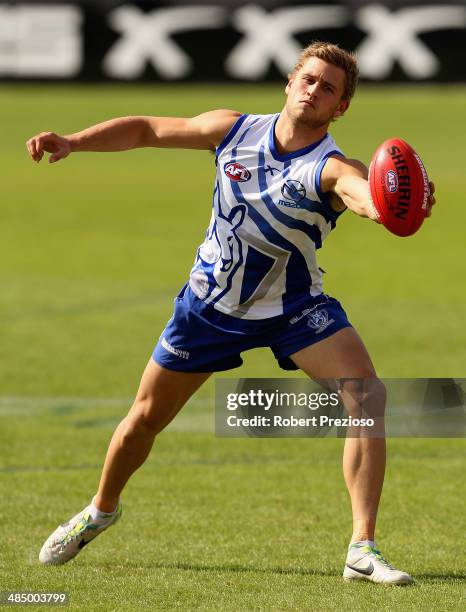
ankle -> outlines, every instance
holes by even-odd
[[[364,547],[364,546],[368,546],[372,548],[376,547],[375,541],[372,539],[365,538],[363,539],[358,539],[356,540],[352,539],[349,545],[348,549]]]
[[[98,511],[102,513],[110,514],[115,513],[118,507],[119,498],[114,499],[110,498],[104,498],[97,493],[92,500],[91,505]]]
[[[375,540],[374,533],[370,533],[365,532],[367,533],[354,533],[351,538],[351,544],[364,541],[373,541]]]
[[[375,517],[370,516],[369,518],[359,519],[357,518],[353,520],[353,528],[351,540],[351,543],[369,540],[370,541],[375,541],[375,530],[376,522]]]

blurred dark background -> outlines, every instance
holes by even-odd
[[[391,0],[376,3],[359,0],[340,2],[315,2],[263,0],[259,2],[228,0],[149,1],[85,0],[67,2],[48,0],[43,2],[0,2],[0,80],[68,80],[133,82],[138,81],[233,81],[258,82],[283,79],[292,66],[300,49],[312,40],[319,39],[337,43],[358,53],[362,80],[370,82],[457,82],[466,80],[466,0],[443,3],[427,0],[407,3]]]

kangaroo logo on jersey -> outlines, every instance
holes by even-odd
[[[288,200],[296,203],[300,202],[304,198],[306,194],[306,190],[302,183],[296,180],[289,179],[282,185],[281,192],[284,198]]]
[[[227,176],[232,180],[236,182],[244,182],[248,181],[251,177],[251,173],[246,167],[241,164],[237,162],[229,162],[224,165],[224,171]]]
[[[228,212],[223,212],[219,196],[215,203],[216,214],[212,219],[207,233],[206,240],[198,250],[197,260],[191,272],[191,276],[196,288],[196,294],[204,301],[219,284],[214,276],[216,270],[220,273],[225,273],[227,280],[243,262],[241,247],[241,240],[237,234],[237,230],[242,224],[246,216],[246,206],[242,204],[235,206]]]

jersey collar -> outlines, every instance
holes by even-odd
[[[316,148],[328,137],[328,132],[319,140],[301,149],[284,154],[280,154],[276,148],[275,137],[275,126],[280,114],[277,114],[273,120],[269,133],[269,148],[271,153],[274,158],[278,161],[284,162],[306,154],[310,152]]]

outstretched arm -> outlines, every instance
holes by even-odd
[[[368,181],[368,168],[361,161],[337,157],[332,157],[326,163],[322,172],[321,179],[321,184],[323,192],[329,192],[332,208],[339,212],[347,208],[359,215],[377,221],[377,216],[370,197]]]
[[[46,152],[51,153],[49,162],[53,163],[65,158],[72,152],[84,151],[107,152],[121,151],[143,147],[182,148],[208,150],[214,150],[223,139],[240,115],[237,111],[227,110],[217,110],[204,113],[192,118],[133,116],[113,119],[90,127],[82,131],[65,136],[61,136],[52,132],[43,132],[27,140],[27,148],[32,159],[38,163]]]
[[[348,208],[358,215],[379,222],[375,209],[370,196],[368,179],[368,169],[363,163],[357,160],[338,157],[331,157],[325,164],[321,177],[321,185],[323,192],[329,192],[331,205],[338,213]],[[427,216],[431,215],[431,209],[435,202],[434,194],[435,190],[434,184],[430,183],[431,194],[428,203]]]

